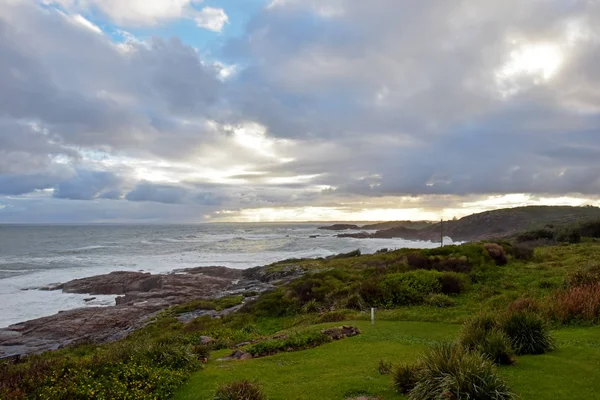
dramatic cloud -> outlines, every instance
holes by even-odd
[[[589,1],[433,1],[272,0],[242,24],[239,17],[247,8],[224,2],[217,9],[200,1],[14,0],[0,2],[0,204],[0,221],[42,217],[70,201],[73,216],[98,211],[102,219],[149,218],[146,210],[155,210],[158,220],[180,217],[177,206],[201,218],[265,220],[270,214],[282,219],[385,219],[466,213],[499,205],[596,203],[600,194],[600,131],[600,3]]]

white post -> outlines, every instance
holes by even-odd
[[[371,308],[371,318],[372,326],[374,326],[375,322],[375,308]]]

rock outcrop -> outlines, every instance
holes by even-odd
[[[61,312],[55,315],[18,324],[0,330],[0,357],[29,354],[58,349],[67,345],[85,342],[100,343],[118,340],[146,324],[148,319],[160,311],[171,306],[202,298],[214,298],[248,292],[259,293],[274,287],[267,281],[244,277],[243,271],[221,267],[208,267],[181,270],[168,274],[153,275],[139,272],[114,272],[109,274],[76,280],[46,288],[71,293],[94,295],[118,295],[115,306],[107,307],[88,307]],[[219,312],[212,310],[201,310],[179,316],[184,321],[189,321],[201,315],[222,316],[238,310],[240,305]],[[296,270],[287,272],[289,277],[296,274]]]

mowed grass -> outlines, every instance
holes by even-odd
[[[246,361],[219,362],[211,360],[205,369],[194,374],[187,384],[175,395],[174,400],[210,400],[220,384],[238,379],[256,380],[261,382],[270,400],[319,399],[327,400],[348,398],[361,395],[378,396],[383,399],[399,399],[404,398],[394,393],[390,376],[381,376],[376,369],[381,359],[397,363],[415,361],[427,347],[437,342],[456,339],[460,329],[459,325],[452,324],[402,321],[378,321],[373,328],[368,321],[355,321],[346,323],[360,328],[362,332],[360,336],[324,345],[318,348]],[[530,399],[600,399],[600,327],[582,327],[578,328],[567,328],[556,331],[558,350],[546,355],[519,357],[516,366],[499,368],[500,373],[523,400]],[[226,355],[229,351],[220,351],[213,358]],[[333,326],[337,324],[327,324],[322,327]]]

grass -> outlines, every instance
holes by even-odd
[[[380,375],[378,371],[379,360],[386,359],[398,364],[415,362],[423,351],[433,344],[454,339],[458,336],[460,326],[453,324],[398,321],[377,321],[375,328],[365,321],[353,321],[346,324],[358,326],[362,332],[360,336],[326,344],[318,348],[292,353],[284,353],[255,360],[226,362],[210,361],[204,370],[196,373],[176,395],[173,400],[196,400],[211,399],[219,385],[233,380],[244,379],[261,381],[269,400],[298,399],[333,400],[361,394],[380,397],[384,399],[399,399],[404,397],[395,394],[389,375]],[[600,380],[595,379],[600,363],[600,326],[590,327],[564,328],[555,332],[559,350],[545,355],[518,357],[516,366],[499,368],[499,373],[522,399],[600,399]],[[336,325],[327,323],[323,327]]]

